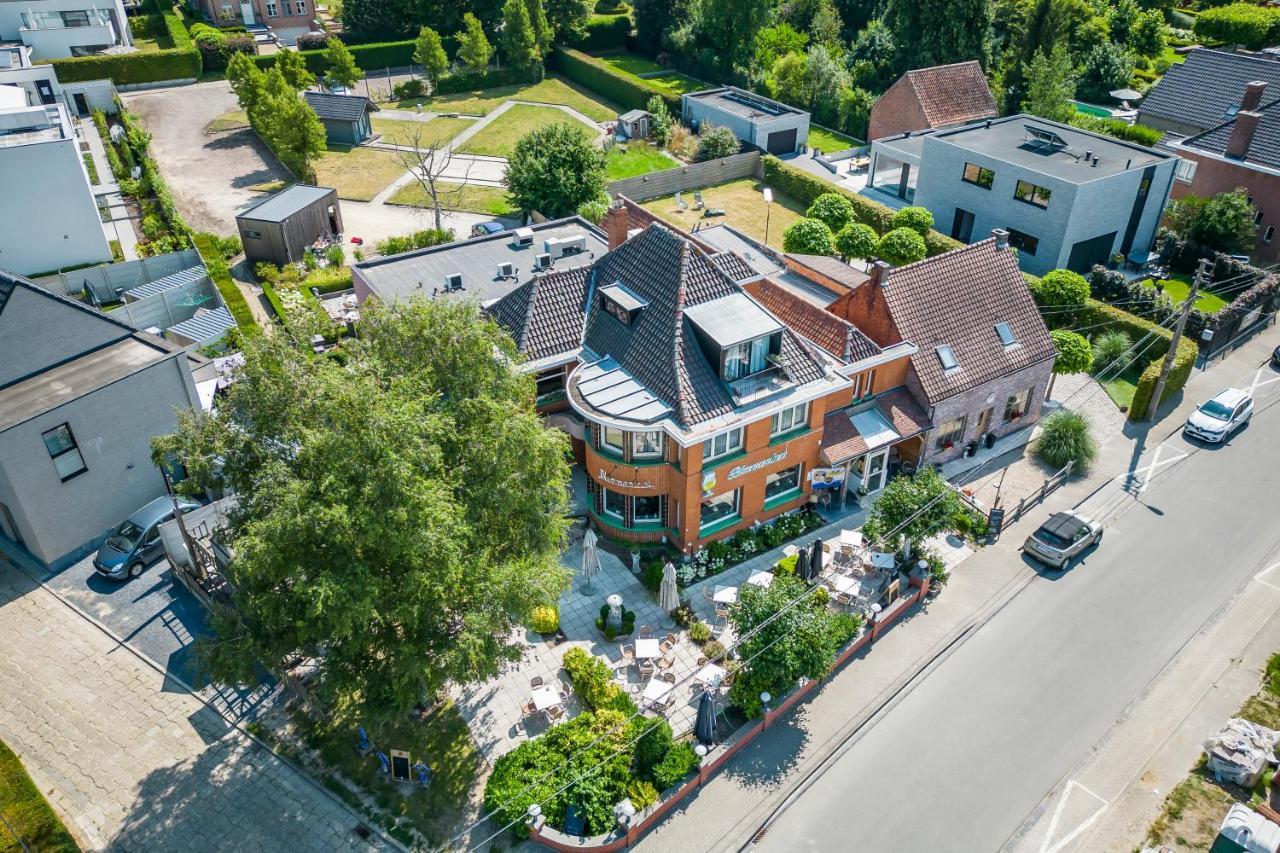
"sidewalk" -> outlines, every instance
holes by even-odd
[[[1000,539],[957,566],[942,596],[917,610],[830,680],[810,699],[739,753],[712,782],[686,801],[635,848],[647,851],[718,851],[741,848],[764,820],[824,759],[876,716],[892,708],[895,697],[911,682],[927,673],[930,663],[988,619],[1038,575],[1017,555],[1021,542],[1049,513],[1075,506],[1112,485],[1111,491],[1120,489],[1149,443],[1179,429],[1188,412],[1206,397],[1249,372],[1280,339],[1280,332],[1274,331],[1255,340],[1212,370],[1194,375],[1185,390],[1161,408],[1161,418],[1154,426],[1127,424],[1103,443],[1096,463],[1086,476],[1070,481],[1022,519],[1006,527]]]

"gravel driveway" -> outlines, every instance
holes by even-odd
[[[288,178],[288,174],[251,130],[245,129],[206,135],[204,128],[216,117],[239,107],[227,81],[216,81],[174,88],[121,94],[125,107],[139,116],[152,137],[151,150],[184,218],[191,227],[224,235],[236,233],[235,215],[263,197],[249,190],[248,186]]]

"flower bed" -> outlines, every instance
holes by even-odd
[[[691,561],[677,566],[677,581],[684,587],[720,573],[758,554],[779,546],[790,540],[814,531],[826,523],[815,513],[804,510],[783,515],[768,524],[742,530],[727,540],[712,542],[695,552]]]

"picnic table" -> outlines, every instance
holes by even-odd
[[[541,713],[553,707],[561,705],[562,701],[558,692],[554,687],[548,686],[535,688],[532,693],[532,699],[535,709]]]
[[[699,682],[710,687],[715,687],[719,685],[727,673],[724,668],[716,664],[708,663],[699,670],[695,675],[695,679]]]
[[[656,678],[649,681],[643,692],[643,699],[646,704],[661,704],[663,700],[674,687],[674,685],[662,679]]]
[[[770,571],[757,570],[751,574],[747,581],[747,583],[764,588],[770,587],[774,579],[774,575]]]
[[[659,639],[638,639],[635,645],[636,659],[656,659],[662,656]]]
[[[738,598],[738,587],[734,586],[717,586],[712,597],[714,602],[718,603],[727,604],[736,603]]]

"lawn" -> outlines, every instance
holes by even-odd
[[[372,122],[373,132],[381,137],[380,141],[389,144],[413,147],[415,131],[419,134],[418,144],[424,148],[435,148],[449,141],[474,123],[474,119],[439,117],[426,122],[411,120],[401,120],[374,118]]]
[[[808,135],[808,145],[825,153],[831,153],[857,147],[865,143],[854,138],[832,131],[817,127],[811,124]]]
[[[764,184],[749,178],[730,182],[700,190],[706,206],[727,211],[724,217],[703,217],[703,212],[693,210],[693,191],[681,193],[690,208],[684,212],[679,212],[673,196],[644,203],[645,208],[687,230],[691,230],[699,222],[709,224],[727,224],[757,240],[764,241],[767,218],[768,222],[768,245],[781,249],[783,230],[804,216],[804,207],[789,197],[775,190],[773,209],[769,212],[761,194]]]
[[[1127,411],[1131,407],[1134,396],[1136,392],[1137,384],[1146,365],[1145,363],[1134,363],[1121,373],[1112,378],[1099,381],[1105,391],[1115,405],[1123,411]],[[1112,377],[1113,372],[1108,369],[1107,374]]]
[[[234,110],[222,114],[212,120],[205,128],[205,133],[210,134],[241,129],[249,127],[247,114],[242,110]]]
[[[396,108],[411,108],[420,104],[425,110],[473,115],[485,115],[508,100],[566,105],[597,121],[610,121],[620,113],[617,106],[584,89],[559,77],[550,76],[535,84],[513,85],[447,95],[434,98],[413,99],[399,102]]]
[[[662,152],[659,148],[645,141],[636,141],[621,145],[616,145],[607,153],[606,168],[606,176],[609,181],[614,181],[677,167],[679,163]]]
[[[315,163],[317,185],[336,188],[340,198],[359,201],[368,201],[407,171],[394,152],[364,147],[350,148],[330,145],[328,149]]]
[[[709,88],[708,84],[678,72],[674,72],[659,77],[641,78],[640,75],[664,71],[664,67],[646,58],[625,52],[621,52],[594,57],[599,61],[608,65],[622,74],[644,80],[648,84],[659,88],[672,95],[680,95]]]
[[[78,846],[30,778],[16,755],[4,744],[0,742],[0,817],[9,829],[0,829],[0,852],[17,851],[23,849],[22,845],[13,843],[10,831],[16,833],[30,850],[52,853],[79,851]]]
[[[1189,296],[1191,277],[1180,273],[1171,273],[1172,277],[1163,282],[1165,292],[1171,298],[1175,305],[1181,304]],[[1227,301],[1210,291],[1201,291],[1194,305],[1197,310],[1212,314],[1227,306]],[[1150,279],[1140,282],[1146,287],[1154,287],[1153,283]]]
[[[509,216],[518,213],[508,200],[505,188],[484,185],[438,182],[437,189],[442,195],[442,205],[445,209],[499,216]],[[389,199],[389,203],[427,208],[431,207],[429,198],[419,183],[413,182],[397,190]]]
[[[460,149],[466,153],[504,157],[510,156],[520,138],[537,129],[558,123],[565,123],[580,130],[584,137],[589,136],[590,132],[585,125],[567,115],[562,111],[551,107],[517,104],[469,139]]]

